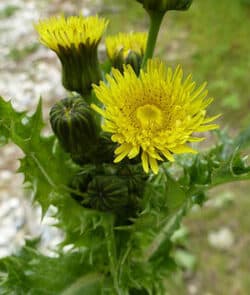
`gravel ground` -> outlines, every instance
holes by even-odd
[[[49,1],[2,0],[0,3],[0,95],[7,100],[11,100],[14,107],[19,110],[23,110],[34,111],[40,96],[43,98],[44,114],[45,119],[48,119],[49,109],[58,98],[64,97],[67,94],[61,85],[60,78],[60,66],[55,54],[38,43],[36,34],[33,27],[33,23],[39,19],[46,16],[63,12],[69,14],[77,14],[80,10],[84,15],[97,13],[97,7],[101,7],[100,2],[91,0],[85,1]],[[52,248],[63,238],[58,230],[50,226],[54,221],[49,215],[45,217],[41,225],[41,213],[39,209],[34,210],[29,200],[22,189],[23,176],[15,173],[18,166],[18,158],[22,157],[22,152],[11,143],[0,149],[0,258],[10,254],[23,244],[26,237],[33,237],[42,236],[41,248],[45,253],[53,255]]]

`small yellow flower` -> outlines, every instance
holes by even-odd
[[[75,91],[84,96],[90,94],[92,87],[92,83],[98,83],[101,78],[101,74],[100,69],[97,52],[97,48],[103,34],[107,26],[108,22],[104,19],[97,16],[86,17],[82,16],[71,16],[67,18],[62,16],[58,17],[52,17],[48,19],[39,21],[35,26],[40,38],[41,43],[57,53],[62,65],[62,82],[65,88],[71,91]]]
[[[100,40],[106,29],[108,22],[104,18],[100,18],[97,16],[83,17],[85,16],[71,16],[66,19],[64,16],[54,17],[44,20],[40,20],[35,26],[36,29],[40,37],[40,42],[60,55],[61,48],[68,49],[70,50],[73,46],[78,50],[81,44],[92,46],[98,44]]]
[[[111,61],[115,59],[120,53],[121,52],[124,59],[128,56],[128,54],[132,51],[142,56],[143,56],[144,53],[146,48],[147,38],[147,33],[128,33],[130,34],[122,33],[117,34],[119,35],[112,36],[108,36],[106,39],[106,44],[107,54],[109,58]]]
[[[144,171],[148,173],[150,168],[156,175],[158,172],[158,161],[162,161],[165,158],[170,161],[174,161],[174,154],[187,153],[197,153],[186,143],[202,141],[204,138],[192,137],[193,132],[202,132],[218,128],[217,124],[208,124],[216,119],[218,116],[210,117],[206,118],[206,108],[214,100],[211,98],[207,98],[206,82],[195,90],[195,85],[190,74],[183,82],[183,71],[179,65],[174,72],[159,60],[148,60],[146,71],[141,70],[139,78],[134,72],[130,66],[125,66],[123,75],[119,71],[113,68],[112,75],[107,75],[108,84],[101,82],[100,86],[93,86],[98,99],[104,104],[104,110],[96,105],[91,107],[104,117],[103,130],[113,134],[111,139],[119,144],[115,152],[116,157],[114,162],[119,162],[126,157],[132,159],[140,154]]]

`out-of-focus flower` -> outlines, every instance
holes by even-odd
[[[195,90],[195,85],[190,74],[183,82],[183,71],[179,65],[174,72],[159,60],[149,60],[145,71],[141,70],[139,78],[130,66],[125,66],[123,75],[120,71],[113,69],[112,74],[106,76],[108,83],[101,82],[100,86],[94,86],[95,92],[99,100],[104,104],[104,109],[92,104],[92,108],[104,117],[103,130],[113,134],[111,139],[120,145],[115,151],[116,157],[114,161],[119,162],[126,157],[132,159],[140,154],[144,171],[149,172],[150,167],[155,174],[158,173],[158,160],[162,161],[165,158],[170,161],[174,161],[174,154],[187,153],[197,153],[186,143],[202,141],[204,138],[192,137],[193,132],[202,132],[218,128],[217,124],[208,124],[216,119],[218,116],[210,117],[206,118],[206,108],[214,100],[211,98],[207,98],[206,82]]]

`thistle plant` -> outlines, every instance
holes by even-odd
[[[208,94],[205,83],[197,86],[190,75],[184,74],[180,64],[174,70],[167,66],[166,62],[153,55],[161,22],[166,12],[170,10],[185,10],[191,5],[191,1],[181,0],[138,0],[152,19],[148,33],[124,33],[106,37],[107,57],[111,67],[107,67],[98,60],[98,45],[109,21],[97,16],[90,17],[76,16],[67,17],[61,16],[39,21],[35,26],[41,42],[56,53],[62,64],[62,83],[69,92],[67,97],[59,99],[50,110],[51,136],[43,136],[42,100],[32,116],[25,112],[17,112],[10,103],[0,98],[0,133],[1,145],[11,141],[21,148],[25,156],[21,159],[18,172],[23,173],[26,186],[32,193],[33,201],[40,205],[44,216],[52,205],[56,210],[53,216],[64,235],[64,240],[55,250],[55,257],[48,257],[39,251],[39,239],[26,241],[25,246],[12,256],[0,259],[1,279],[0,288],[1,294],[69,294],[116,294],[123,295],[146,294],[168,294],[168,284],[179,269],[175,257],[176,244],[173,236],[180,227],[183,218],[194,205],[201,205],[205,202],[207,191],[215,186],[229,182],[250,179],[250,169],[241,151],[250,144],[250,128],[246,129],[233,139],[220,129],[216,121],[221,114],[208,115],[208,106],[214,101]],[[196,143],[205,139],[209,130],[213,130],[218,141],[204,152],[199,151]]]

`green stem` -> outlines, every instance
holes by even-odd
[[[147,62],[147,60],[153,57],[154,51],[156,44],[157,38],[160,28],[163,18],[165,13],[162,13],[153,11],[149,11],[150,21],[150,26],[147,43],[146,49],[142,63],[142,68],[144,68]]]
[[[114,232],[114,220],[112,216],[111,219],[110,217],[105,232],[107,245],[108,257],[109,257],[110,271],[112,275],[113,279],[114,287],[115,290],[117,295],[120,295],[124,294],[120,288],[119,287],[118,279],[117,264],[117,259],[116,246]]]

